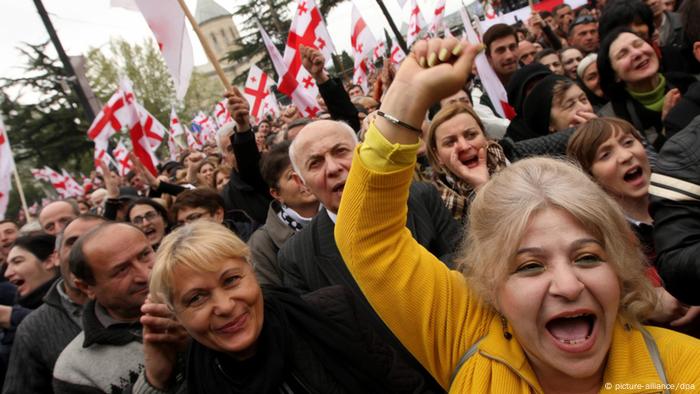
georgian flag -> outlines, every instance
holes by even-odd
[[[49,182],[56,191],[61,198],[67,197],[67,188],[65,176],[59,173],[47,166],[44,167],[49,177]]]
[[[15,167],[13,156],[3,119],[0,116],[0,220],[4,218],[9,201],[9,195],[12,188],[12,182],[11,178]]]
[[[137,120],[129,126],[129,130],[133,151],[148,171],[153,175],[157,175],[157,168],[158,160],[151,145],[150,138],[152,130],[144,127],[146,124],[142,125],[140,121],[141,117],[139,110],[139,105],[135,102],[135,98],[133,94],[130,81],[126,80],[122,80],[121,85],[121,89],[124,93],[125,97],[131,97],[132,99],[127,101],[126,108],[130,112],[131,116]]]
[[[118,170],[120,176],[124,176],[133,168],[133,164],[129,157],[129,151],[122,141],[119,141],[116,147],[113,149],[112,153],[117,164]]]
[[[366,59],[364,59],[359,62],[356,61],[354,68],[353,79],[353,83],[360,86],[362,89],[365,95],[368,91],[368,69]]]
[[[153,150],[156,150],[162,142],[167,131],[165,127],[151,114],[142,106],[140,104],[136,103],[137,110],[139,114],[139,120],[142,128],[149,142],[150,146]]]
[[[377,42],[371,31],[366,24],[355,4],[353,2],[351,25],[351,43],[353,50],[353,54],[356,61],[364,59],[369,57],[377,46]]]
[[[272,81],[268,78],[267,74],[256,65],[252,65],[247,78],[243,93],[250,106],[250,114],[253,119],[253,123],[256,124],[269,112],[274,116],[278,116],[280,112],[279,107],[273,93],[271,91]]]
[[[69,172],[62,168],[62,175],[64,180],[65,188],[65,197],[82,197],[85,193],[84,187],[79,183],[77,181]]]
[[[89,140],[96,141],[106,141],[113,135],[121,132],[123,128],[129,128],[138,121],[138,116],[134,112],[130,110],[129,106],[134,100],[133,93],[126,94],[123,90],[118,89],[107,102],[103,108],[97,115],[87,132]]]
[[[227,101],[226,99],[216,103],[214,111],[215,118],[218,128],[232,121],[233,120],[231,114],[228,109],[227,105]]]
[[[311,75],[303,68],[299,49],[301,45],[317,48],[322,52],[327,62],[331,61],[332,55],[335,50],[329,34],[314,0],[297,0],[297,4],[287,38],[287,43],[284,54],[284,62],[287,68],[278,85],[278,91],[291,97],[295,104],[306,117],[314,118],[321,109],[315,100],[318,95],[318,89]]]
[[[380,41],[379,41],[373,50],[372,57],[372,61],[373,63],[384,57],[385,57],[386,51],[386,43],[384,40]]]
[[[391,51],[390,55],[390,59],[391,63],[395,65],[399,65],[406,57],[405,53],[396,41],[394,40]]]
[[[434,15],[430,26],[429,31],[432,36],[437,36],[439,31],[443,30],[444,24],[443,19],[445,12],[445,8],[446,0],[436,0],[435,10],[434,11]]]
[[[216,132],[216,126],[213,120],[203,112],[199,111],[198,113],[192,121],[192,126],[193,130],[196,130],[199,136],[199,141],[203,144],[210,139],[215,138]]]
[[[45,169],[41,169],[31,168],[30,171],[32,175],[36,180],[49,182],[49,177],[47,172]]]
[[[407,44],[409,48],[419,37],[426,23],[422,15],[420,8],[415,0],[411,0],[409,23],[407,34]]]

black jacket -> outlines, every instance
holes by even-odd
[[[269,193],[269,188],[260,175],[258,168],[260,156],[255,140],[255,133],[251,130],[246,132],[234,132],[231,137],[231,141],[236,159],[238,170],[232,170],[229,181],[221,192],[225,205],[225,219],[240,221],[240,217],[236,217],[236,212],[242,211],[255,221],[257,228],[265,222],[269,204],[272,199]]]
[[[283,274],[283,285],[300,293],[307,293],[330,285],[343,285],[351,291],[357,310],[379,336],[396,350],[402,359],[414,368],[421,371],[427,384],[425,390],[430,391],[440,390],[439,386],[429,374],[403,346],[372,308],[347,268],[337,247],[334,237],[334,224],[326,210],[322,210],[309,225],[286,242],[278,256],[278,263]],[[444,205],[435,187],[429,184],[418,182],[411,186],[408,204],[408,214],[406,226],[417,240],[432,253],[451,265],[452,254],[460,244],[464,230],[452,217]]]
[[[361,123],[359,119],[357,110],[343,86],[341,80],[336,78],[331,78],[327,81],[318,85],[319,91],[333,120],[343,121],[350,125],[357,133],[361,127]]]
[[[692,305],[700,305],[700,293],[697,288],[700,281],[700,116],[694,119],[687,127],[667,141],[660,153],[651,181],[650,191],[651,197],[651,213],[654,220],[654,239],[657,255],[657,269],[664,282],[664,286],[671,294],[682,302]]]
[[[63,350],[76,336],[81,331],[80,316],[70,316],[69,312],[64,308],[61,297],[56,287],[61,286],[63,282],[59,280],[55,282],[44,299],[45,303],[27,316],[22,322],[17,329],[2,394],[23,393],[52,393],[52,375],[54,366],[58,357]]]

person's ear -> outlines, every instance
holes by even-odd
[[[305,186],[305,182],[304,180],[298,173],[294,172],[292,174],[293,180],[300,186]]]
[[[94,300],[95,298],[95,293],[92,286],[87,283],[81,279],[77,278],[73,276],[75,287],[77,288],[85,294],[86,294],[89,299]]]
[[[217,209],[213,216],[215,221],[218,223],[222,223],[224,219],[224,209],[220,207],[220,208]]]
[[[281,200],[281,196],[278,189],[276,188],[271,188],[273,187],[269,188],[269,192],[272,197],[279,202],[283,202]]]
[[[41,263],[43,267],[47,271],[60,266],[60,264],[57,251],[54,251],[48,256],[46,260],[45,260]]]

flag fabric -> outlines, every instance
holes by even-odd
[[[67,197],[67,187],[66,183],[65,176],[59,173],[47,166],[44,167],[49,176],[49,182],[61,198]]]
[[[138,7],[154,35],[174,83],[177,99],[182,99],[186,94],[194,64],[193,51],[186,27],[185,15],[181,7],[177,4],[177,0],[162,0],[158,1],[146,0],[135,0]]]
[[[407,1],[408,0],[396,0],[398,5],[399,5],[400,8],[403,8],[405,5]],[[114,1],[116,0],[112,0]]]
[[[227,105],[227,101],[226,99],[216,103],[214,111],[214,118],[216,121],[218,128],[232,121],[233,120],[231,114],[228,109]]]
[[[197,131],[199,137],[199,141],[203,144],[209,140],[215,138],[217,129],[215,124],[213,120],[203,112],[199,111],[198,113],[192,121],[192,129]]]
[[[128,107],[129,103],[133,102],[133,94],[129,96],[124,93],[121,89],[118,89],[108,101],[92,123],[88,130],[88,139],[95,141],[107,141],[113,135],[120,132],[124,127],[129,128],[134,124],[139,117],[130,111]]]
[[[2,117],[0,117],[0,219],[4,219],[9,201],[9,197],[12,186],[12,174],[15,168],[15,165],[9,140]]]
[[[172,138],[178,146],[182,149],[187,147],[185,131],[179,118],[176,112],[174,107],[172,107],[170,117],[169,131]]]
[[[353,79],[353,83],[360,86],[362,89],[365,95],[368,91],[368,70],[367,63],[366,59],[362,59],[358,64],[357,61],[354,68]]]
[[[407,34],[407,44],[409,48],[419,37],[426,23],[422,15],[420,8],[415,0],[411,0],[409,23]]]
[[[200,142],[194,134],[194,133],[189,130],[186,131],[187,139],[187,143],[189,148],[193,150],[199,150],[202,148],[202,144]]]
[[[148,130],[144,128],[140,122],[136,121],[130,125],[129,133],[134,153],[139,159],[144,166],[152,175],[156,176],[158,160],[152,148],[147,134]],[[128,101],[125,106],[132,116],[137,120],[141,118],[138,105],[136,105],[130,81],[126,80],[122,80],[121,87],[125,97],[132,97],[132,100]]]
[[[385,57],[386,53],[386,43],[384,40],[380,40],[375,46],[373,50],[372,57],[372,62],[376,62],[381,59]]]
[[[95,147],[94,156],[94,166],[97,171],[101,173],[100,163],[104,163],[109,168],[111,158],[108,152],[108,141],[94,140]]]
[[[139,116],[139,122],[147,138],[151,148],[155,150],[159,147],[163,140],[167,131],[165,127],[151,114],[142,106],[136,102],[136,106]]]
[[[512,119],[515,117],[515,112],[512,107],[508,104],[507,94],[503,85],[488,61],[483,51],[476,56],[475,61],[476,68],[483,87],[498,115],[503,118]],[[472,43],[477,43],[481,41],[472,26],[468,21],[464,21],[465,32],[468,41]]]
[[[433,18],[430,26],[429,31],[432,36],[437,36],[440,31],[444,28],[443,18],[445,13],[445,8],[446,0],[436,0],[435,8]]]
[[[253,123],[257,124],[268,112],[274,116],[279,116],[280,112],[278,104],[270,88],[273,82],[268,78],[267,74],[256,65],[252,65],[249,72],[243,91],[243,93],[250,107],[250,114],[253,119]]]
[[[41,169],[31,168],[30,171],[32,175],[36,180],[49,182],[49,176],[46,170],[45,169]]]
[[[355,60],[359,59],[361,60],[368,57],[373,54],[375,47],[377,47],[377,42],[371,31],[365,22],[355,4],[353,3],[351,18],[351,43]]]
[[[83,187],[69,172],[64,169],[61,169],[64,180],[65,188],[65,192],[64,197],[80,197],[84,195],[85,191]]]
[[[309,89],[305,90],[303,88],[283,91],[279,88],[280,92],[291,98],[295,106],[300,109],[306,109],[305,113],[313,113],[321,111],[315,99],[317,92],[317,88],[311,76],[302,68],[301,72],[303,73],[302,83]],[[265,46],[271,59],[276,72],[281,79],[287,75],[288,68],[282,56],[272,42],[269,36],[259,23],[258,25],[259,29]],[[316,91],[314,94],[314,88]]]
[[[299,50],[301,45],[317,48],[322,52],[327,62],[329,63],[335,50],[329,34],[314,0],[298,0],[288,35],[284,56],[284,62],[287,68],[285,73],[281,75],[281,79],[278,85],[278,90],[290,97],[296,106],[308,117],[313,118],[321,110],[316,101],[318,94],[318,88],[313,78],[303,67]]]
[[[125,176],[133,168],[133,164],[129,157],[129,152],[128,148],[124,145],[123,141],[119,141],[116,147],[113,149],[112,154],[117,164],[119,176]]]
[[[406,57],[405,53],[398,43],[394,40],[390,54],[390,62],[395,65],[399,65]]]

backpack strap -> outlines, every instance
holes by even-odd
[[[450,380],[450,384],[448,390],[449,391],[457,375],[461,368],[466,362],[470,358],[477,352],[478,346],[484,338],[483,336],[476,342],[464,353],[455,367],[451,375]]]
[[[667,377],[665,373],[664,368],[656,342],[652,336],[645,328],[641,327],[640,330],[643,335],[647,349],[651,358],[658,375],[661,381],[665,387],[669,387]],[[671,393],[667,388],[662,391],[665,394]]]

